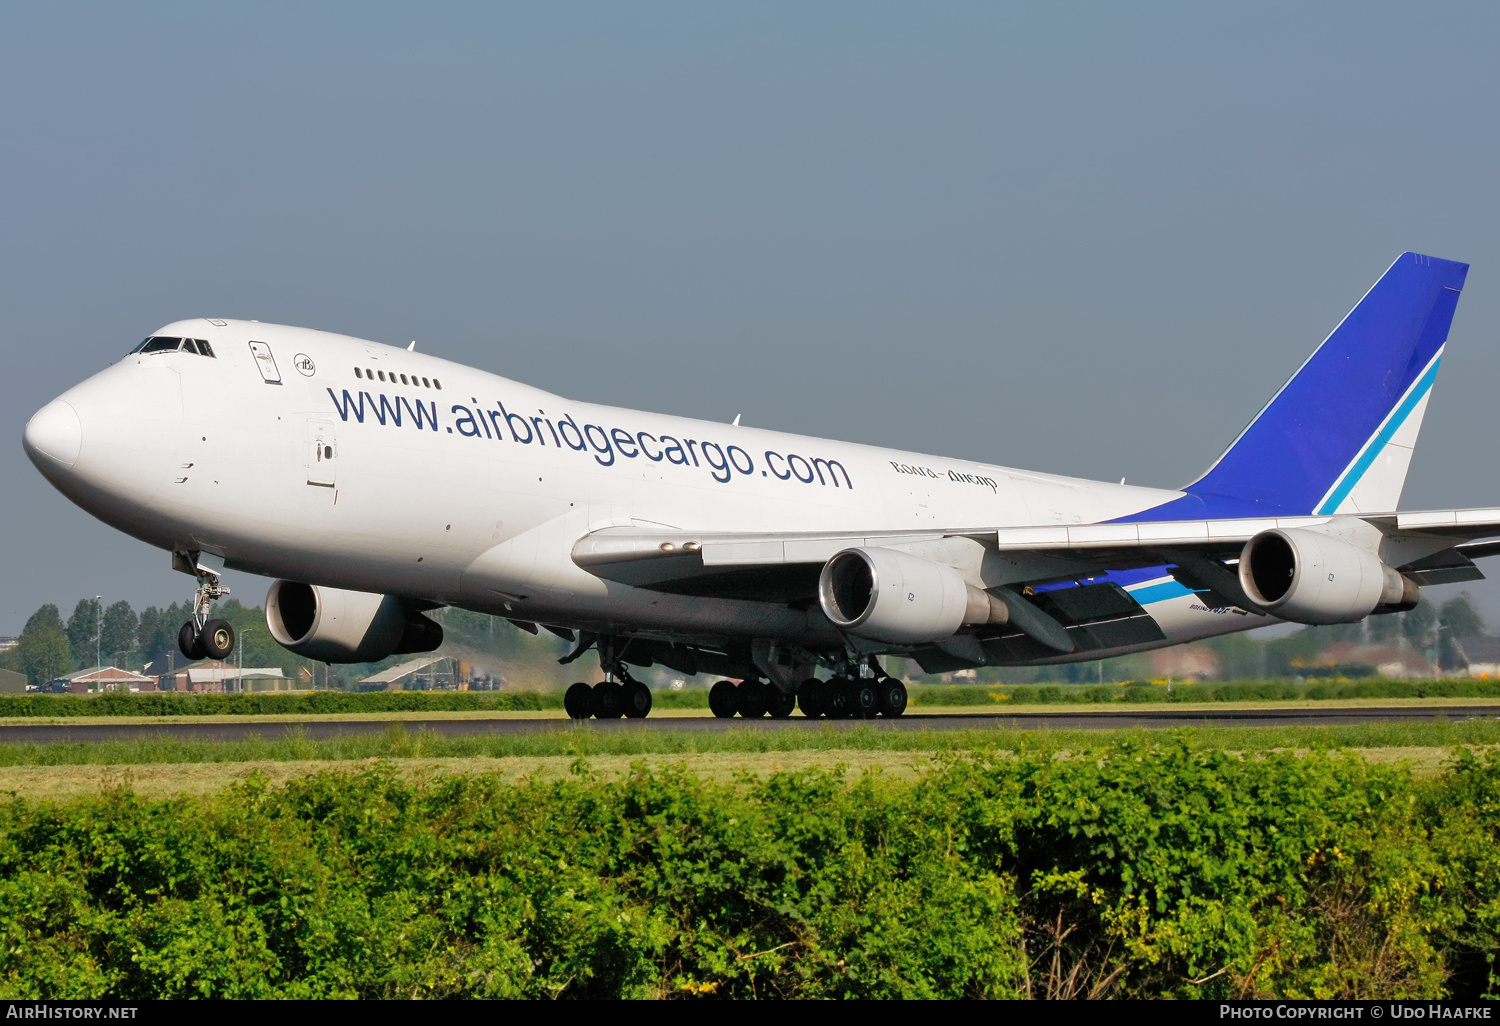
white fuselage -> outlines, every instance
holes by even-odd
[[[1090,523],[1124,517],[1169,501],[1183,493],[1086,481],[767,430],[580,403],[434,356],[320,331],[252,322],[197,320],[169,324],[157,334],[208,340],[215,356],[178,352],[134,354],[58,397],[78,415],[77,453],[37,462],[61,491],[100,519],[157,547],[220,554],[231,568],[332,587],[386,593],[552,624],[676,637],[761,637],[827,643],[838,637],[821,612],[768,603],[674,595],[613,583],[582,570],[570,557],[576,540],[603,527],[655,526],[718,532],[911,531]],[[1147,580],[1134,590],[1173,642],[1271,623],[1268,618],[1202,608],[1185,589]]]

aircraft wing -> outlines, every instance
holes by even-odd
[[[1041,585],[1103,571],[1171,565],[1238,605],[1244,605],[1224,560],[1235,558],[1248,540],[1266,529],[1316,527],[1331,522],[1332,515],[1182,521],[1113,522],[1100,524],[878,532],[718,533],[650,527],[608,528],[590,533],[575,545],[572,558],[580,567],[604,579],[670,593],[795,603],[814,601],[820,567],[841,549],[866,546],[909,548],[955,538],[971,539],[1009,559],[1014,568],[1005,584]],[[1500,507],[1365,515],[1359,517],[1388,535],[1417,540],[1420,556],[1397,568],[1421,584],[1455,583],[1484,577],[1471,560],[1500,553],[1500,542],[1477,543],[1477,539],[1500,537]]]

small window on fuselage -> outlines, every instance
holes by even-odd
[[[434,377],[433,381],[435,389],[441,390],[442,388],[440,381]]]
[[[421,378],[424,387],[431,387],[430,381],[425,377]]]
[[[354,367],[354,372],[357,379],[363,377],[362,372],[360,368]]]
[[[386,375],[383,370],[379,370],[377,373],[380,381],[384,382],[386,379]]]

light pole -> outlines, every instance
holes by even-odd
[[[238,664],[238,690],[242,692],[245,690],[243,678],[243,643],[245,634],[249,633],[255,628],[246,628],[238,633],[238,656],[237,660]]]
[[[102,597],[97,595],[95,596],[96,607],[96,667],[102,666]]]

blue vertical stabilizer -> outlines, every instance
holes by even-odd
[[[1348,512],[1384,512],[1395,508],[1467,270],[1467,265],[1406,252],[1397,260],[1217,461],[1180,499],[1129,519],[1183,519]]]

